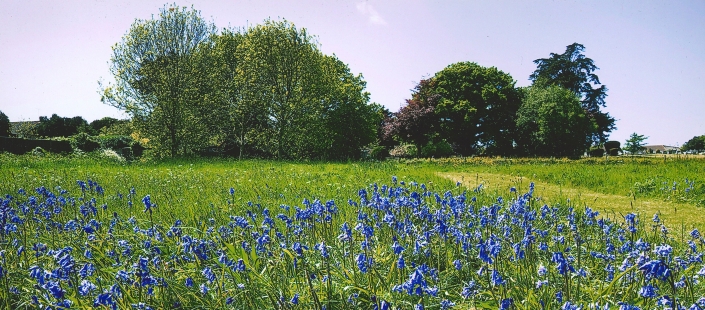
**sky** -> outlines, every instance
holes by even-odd
[[[268,19],[285,19],[317,36],[320,49],[326,54],[334,54],[354,72],[363,74],[372,101],[382,104],[395,113],[402,106],[419,80],[430,77],[452,63],[468,61],[487,67],[493,66],[511,75],[519,86],[530,86],[529,76],[536,68],[533,60],[564,52],[567,45],[577,42],[585,46],[584,54],[600,68],[596,73],[609,90],[605,110],[618,120],[610,139],[623,142],[634,132],[650,137],[645,143],[679,146],[694,136],[705,133],[705,1],[434,1],[286,0],[232,1],[177,1],[176,5],[193,7],[219,28],[252,26]],[[65,117],[81,116],[90,121],[104,117],[127,118],[122,112],[100,102],[98,81],[110,82],[109,62],[113,46],[121,40],[136,19],[151,19],[168,2],[145,0],[110,1],[100,0],[66,1],[0,0],[0,110],[13,121],[33,120],[54,114]]]

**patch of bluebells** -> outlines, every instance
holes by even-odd
[[[607,220],[588,207],[578,209],[569,204],[544,205],[535,195],[533,183],[524,195],[512,187],[507,200],[487,194],[481,185],[466,193],[459,184],[444,192],[434,192],[424,184],[393,179],[391,186],[374,184],[357,192],[357,197],[339,207],[333,200],[303,199],[300,206],[266,206],[250,202],[234,214],[214,213],[189,221],[181,219],[160,220],[155,196],[143,195],[144,212],[129,212],[138,190],[129,188],[126,200],[121,193],[108,200],[103,187],[93,180],[77,181],[75,190],[39,188],[0,197],[0,297],[12,306],[29,305],[44,309],[61,309],[85,305],[110,309],[205,308],[337,308],[342,301],[351,307],[386,309],[402,307],[445,309],[474,307],[568,309],[638,309],[646,304],[655,309],[695,309],[705,307],[704,256],[705,241],[697,228],[689,232],[687,242],[677,244],[666,230],[657,225],[650,232],[635,214],[628,214],[620,221]],[[226,205],[232,205],[237,192],[231,187]],[[604,296],[598,304],[589,298],[599,293]],[[523,292],[535,292],[530,300]],[[658,215],[651,221],[660,225]]]

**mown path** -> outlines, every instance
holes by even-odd
[[[702,231],[705,226],[705,210],[689,204],[671,202],[654,199],[636,198],[625,196],[600,193],[581,188],[567,187],[530,178],[500,174],[484,173],[437,173],[443,177],[455,181],[459,181],[470,190],[475,189],[481,182],[485,191],[495,192],[501,196],[508,197],[510,193],[510,187],[515,187],[519,193],[526,193],[532,181],[535,185],[535,197],[539,197],[548,204],[559,203],[565,204],[569,202],[575,206],[587,206],[600,212],[602,216],[620,219],[627,213],[638,213],[642,222],[648,227],[653,224],[652,219],[653,215],[657,213],[668,229],[679,237],[690,232],[694,227]]]

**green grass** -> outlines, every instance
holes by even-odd
[[[614,309],[621,302],[653,309],[656,299],[642,298],[638,292],[648,283],[659,287],[659,295],[678,296],[678,302],[691,306],[705,291],[694,282],[705,269],[695,258],[705,247],[705,239],[694,237],[691,228],[704,228],[700,219],[704,160],[619,159],[615,160],[462,159],[337,163],[186,159],[127,163],[82,156],[17,156],[0,154],[0,194],[16,197],[4,203],[13,210],[6,219],[15,229],[5,229],[0,236],[0,307],[35,308],[31,296],[38,297],[39,303],[60,309],[62,300],[69,300],[75,308],[88,308],[113,287],[120,287],[121,293],[110,292],[120,308],[138,307],[141,302],[156,308],[283,308],[319,308],[340,309],[369,308],[383,300],[406,309],[422,304],[428,309],[440,309],[443,302],[453,301],[460,308],[497,308],[501,302],[510,302],[513,309],[559,308],[565,304],[554,297],[559,291],[573,304],[606,303]],[[640,255],[664,262],[674,272],[666,279],[647,278],[634,258]],[[298,219],[298,208],[312,210],[317,202],[335,201],[338,212],[324,211],[309,218]],[[51,276],[44,285],[27,276],[33,267],[69,272],[69,277]],[[413,294],[398,286],[420,276],[436,293]],[[638,191],[649,178],[660,183],[677,181],[676,189]],[[64,188],[69,202],[58,207],[50,196],[34,189],[43,186],[57,194]],[[101,185],[105,192],[81,191],[75,181],[91,179]],[[576,271],[559,272],[556,253],[569,259]],[[83,295],[76,288],[83,280],[103,286]],[[207,248],[208,257],[198,258],[194,250],[184,250],[186,243]],[[142,198],[148,195],[158,206],[153,213],[145,213]],[[243,242],[254,248],[265,233],[273,239],[260,250],[247,250]],[[587,207],[606,199],[612,202],[601,206],[599,221]],[[674,257],[694,257],[686,269],[675,266]],[[159,280],[157,284],[139,284],[144,270]],[[97,267],[95,274],[79,276],[79,268],[90,263]],[[97,214],[80,215],[79,211],[94,199]],[[652,249],[665,244],[673,245],[673,254],[656,254]],[[237,271],[219,258],[232,262],[242,259],[247,271]],[[661,212],[669,229],[651,221],[654,211]],[[479,246],[496,247],[493,259],[484,258]],[[343,222],[351,226],[351,238],[340,238]],[[358,196],[359,189],[366,189],[371,202],[365,205]],[[661,204],[678,208],[678,213],[651,207]],[[242,216],[251,226],[238,227],[235,216]],[[694,180],[688,193],[678,180]],[[405,249],[401,254],[391,251],[396,240]],[[325,257],[317,246],[324,242],[331,256]],[[359,257],[374,259],[364,271]],[[52,282],[62,287],[63,294],[52,294]],[[531,181],[536,181],[536,192],[525,196]],[[618,255],[611,260],[597,257],[590,253]],[[33,250],[39,242],[55,252]],[[632,223],[625,223],[625,214],[638,213]],[[392,185],[392,175],[406,184]],[[121,271],[129,272],[124,280],[116,276]],[[536,272],[542,267],[549,269],[545,276]],[[537,280],[548,281],[537,291]],[[407,267],[397,267],[403,255]],[[629,261],[623,271],[613,269]],[[180,237],[193,236],[193,244]],[[264,224],[270,213],[273,224]],[[208,292],[199,291],[199,285],[209,288]],[[297,244],[307,247],[297,253]],[[495,272],[504,280],[494,281]],[[212,281],[206,271],[215,273]],[[299,305],[291,301],[300,296]]]

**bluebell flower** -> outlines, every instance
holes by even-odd
[[[500,301],[499,309],[502,310],[506,310],[510,309],[510,308],[513,303],[513,299],[512,298],[508,298]]]
[[[648,278],[656,278],[665,281],[671,274],[670,270],[666,264],[660,260],[650,260],[638,268],[643,271]]]
[[[204,295],[206,295],[207,294],[209,289],[208,290],[208,286],[204,283],[203,283],[198,287],[200,288],[200,292]]]
[[[216,276],[211,269],[212,268],[206,267],[202,270],[202,273],[209,283],[212,283],[216,281]]]
[[[299,301],[299,294],[297,293],[296,292],[292,298],[291,298],[290,302],[295,305],[298,305]]]
[[[53,281],[49,281],[42,287],[45,289],[49,291],[52,296],[56,299],[62,299],[64,296],[65,292],[61,287],[59,283],[60,282]]]
[[[97,287],[96,285],[89,281],[84,279],[81,282],[78,290],[80,295],[83,296],[90,294],[90,292],[98,288]]]
[[[462,264],[460,260],[458,259],[457,259],[453,261],[454,266],[456,270],[461,270],[462,268]]]
[[[670,245],[666,244],[658,246],[657,246],[653,252],[662,257],[667,257],[671,255],[673,251],[673,249]]]
[[[405,261],[402,255],[399,255],[397,262],[397,267],[400,269],[404,269],[406,265],[405,266]],[[705,270],[705,267],[702,269]]]
[[[645,298],[654,298],[658,296],[657,292],[656,294],[657,288],[652,285],[646,285],[641,287],[638,293],[639,293],[639,295]]]
[[[463,288],[461,292],[461,296],[465,299],[472,297],[478,292],[478,288],[475,282],[476,281],[469,281]]]
[[[505,282],[502,278],[500,274],[495,270],[492,270],[490,281],[491,285],[494,286],[501,286],[505,284]]]
[[[145,205],[145,209],[144,212],[148,212],[150,213],[152,212],[152,208],[157,206],[151,203],[151,200],[150,195],[146,195],[142,200],[143,204]]]

